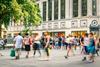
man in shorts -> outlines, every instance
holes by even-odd
[[[20,51],[22,47],[23,39],[23,38],[20,33],[16,35],[14,39],[14,45],[16,52],[16,58],[14,59],[19,59],[20,57]]]

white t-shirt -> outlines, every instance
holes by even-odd
[[[15,44],[15,48],[22,48],[23,37],[19,35],[14,38]]]
[[[88,46],[89,44],[89,39],[90,38],[86,37],[84,39],[84,46]]]
[[[69,43],[70,43],[70,38],[66,38],[66,42]]]
[[[4,41],[2,40],[0,40],[0,45],[4,45]]]

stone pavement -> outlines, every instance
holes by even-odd
[[[22,51],[21,54],[21,59],[19,60],[13,60],[15,59],[9,56],[10,52],[10,50],[8,49],[6,50],[0,50],[0,54],[1,53],[5,56],[0,56],[0,67],[100,67],[100,62],[99,64],[100,60],[100,57],[96,57],[95,60],[95,62],[93,63],[87,63],[87,61],[83,62],[81,60],[82,58],[80,54],[80,50],[79,49],[75,52],[75,56],[71,55],[72,56],[67,59],[64,58],[64,55],[66,55],[66,50],[52,50],[51,53],[51,59],[48,61],[41,61],[39,56],[38,53],[38,51],[36,57],[33,57],[33,51],[31,51],[30,56],[30,58],[26,59],[25,56],[25,51]],[[44,53],[42,50],[42,57]]]

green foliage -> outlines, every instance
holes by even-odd
[[[20,32],[22,35],[26,35],[24,34],[27,33],[30,35],[32,34],[32,30],[31,32],[30,28],[25,28]]]
[[[35,2],[35,0],[0,0],[0,24],[3,24],[7,27],[10,21],[19,22],[23,22],[26,27],[30,25],[28,24],[35,25],[39,25],[41,20],[40,11],[38,6]]]
[[[9,25],[11,14],[11,8],[10,3],[11,5],[11,0],[0,0],[0,25],[4,24],[7,28],[8,23]]]

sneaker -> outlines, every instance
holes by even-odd
[[[81,60],[84,61],[86,60],[86,57],[85,57]]]
[[[93,60],[89,60],[88,63],[93,63],[95,61]]]
[[[19,56],[16,56],[15,60],[16,58],[16,60],[19,59]]]
[[[66,60],[68,57],[68,56],[64,56]]]
[[[26,55],[26,58],[28,58],[28,55]]]

